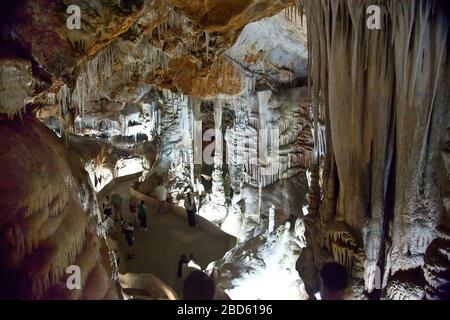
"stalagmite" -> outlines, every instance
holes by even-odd
[[[270,233],[274,231],[275,223],[275,209],[273,205],[269,210],[269,219],[268,232]]]
[[[222,123],[223,101],[219,100],[215,100],[214,109],[215,145],[213,163],[214,166],[212,174],[212,180],[211,209],[208,209],[215,212],[215,216],[213,221],[217,222],[220,226],[224,220],[227,212],[224,187],[223,168],[223,158]]]

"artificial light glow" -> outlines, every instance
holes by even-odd
[[[312,179],[311,175],[311,171],[309,169],[307,170],[306,171],[306,175],[309,189],[310,187],[311,189],[311,183]]]
[[[227,210],[225,206],[217,205],[212,201],[208,201],[208,202],[202,205],[199,209],[199,215],[211,222],[218,224],[221,224],[227,215]]]
[[[243,216],[240,209],[238,205],[236,205],[231,208],[230,209],[228,214],[221,226],[222,231],[223,231],[235,237],[239,240],[241,239],[241,236],[244,225],[243,224]]]
[[[238,254],[226,262],[228,264],[233,263],[237,269],[248,270],[238,275],[232,275],[226,271],[222,277],[230,277],[227,287],[232,289],[226,289],[226,293],[234,300],[302,300],[307,299],[307,295],[304,285],[295,268],[296,261],[299,257],[296,234],[289,229],[290,225],[287,223],[276,229],[273,233],[262,235],[262,239],[266,245],[258,248],[253,246],[251,241],[241,245],[243,246],[236,252]]]
[[[116,177],[120,177],[137,173],[143,171],[142,159],[140,158],[132,158],[130,159],[120,159],[116,164]]]
[[[309,213],[308,209],[308,205],[306,205],[302,207],[302,211],[304,216],[307,216]]]
[[[301,292],[300,285],[296,285],[300,279],[297,272],[279,267],[271,266],[239,281],[235,281],[236,287],[230,290],[226,290],[227,294],[234,300],[301,300],[302,296]]]
[[[200,266],[199,265],[194,262],[196,261],[190,260],[187,266],[191,268],[193,268],[197,269],[201,271],[202,270]]]
[[[114,177],[113,173],[111,169],[103,166],[99,168],[96,169],[94,164],[93,161],[89,161],[85,166],[85,170],[88,172],[91,183],[95,191],[98,192],[110,182],[112,181]]]

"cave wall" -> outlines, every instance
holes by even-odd
[[[294,2],[289,0],[203,1],[156,0],[110,1],[74,1],[82,11],[82,30],[69,31],[65,25],[67,1],[23,1],[5,5],[1,21],[0,100],[2,150],[8,155],[1,160],[11,178],[3,181],[2,238],[5,244],[2,254],[14,257],[10,262],[3,262],[1,275],[8,287],[15,281],[19,284],[12,295],[31,298],[62,297],[67,293],[57,285],[63,278],[63,265],[79,258],[90,266],[89,284],[104,286],[97,297],[104,297],[109,286],[107,265],[102,241],[96,237],[78,195],[65,184],[64,176],[78,178],[78,187],[86,184],[59,140],[47,132],[46,141],[40,138],[46,129],[28,116],[7,121],[5,114],[18,114],[28,103],[43,118],[49,113],[61,120],[60,129],[70,131],[77,115],[116,118],[126,103],[148,102],[145,97],[154,85],[179,93],[175,98],[165,91],[157,96],[162,102],[159,153],[155,162],[162,171],[169,169],[175,146],[183,147],[182,132],[176,126],[187,126],[193,111],[183,94],[210,99],[219,95],[250,95],[249,90],[276,89],[277,85],[293,86],[292,79],[302,83],[306,66],[304,44],[285,41],[294,38],[293,27],[279,29],[280,17],[270,18],[243,29],[247,23],[276,14]],[[373,291],[379,278],[386,298],[429,298],[445,296],[448,276],[448,240],[448,174],[447,153],[441,151],[442,138],[449,125],[449,69],[448,52],[449,10],[444,1],[410,1],[378,0],[382,8],[382,30],[366,29],[366,9],[371,1],[341,0],[300,0],[307,16],[310,93],[314,112],[316,159],[311,166],[310,214],[306,218],[308,244],[298,266],[308,292],[315,294],[317,270],[324,261],[334,259],[344,264],[352,275],[353,296],[360,298]],[[54,201],[39,194],[55,183],[61,188],[45,193],[57,197],[53,211],[59,219],[50,219],[45,204]],[[276,42],[266,35],[251,42],[245,38],[252,30],[279,30]],[[70,226],[76,214],[81,224],[74,233],[76,239],[61,235],[66,222]],[[193,182],[189,159],[179,171],[183,186]],[[287,153],[299,153],[291,138],[299,138],[287,128]],[[18,219],[27,215],[17,203],[26,203],[37,220]],[[299,55],[291,55],[268,44],[285,43]],[[49,151],[46,157],[39,153],[32,160],[25,156],[38,146]],[[244,55],[230,48],[237,38],[237,44],[251,49]],[[53,174],[35,177],[26,167],[33,162],[37,172]],[[85,293],[71,293],[70,297],[96,297],[87,288]],[[56,242],[62,239],[70,254],[64,255]],[[175,108],[176,104],[191,108],[188,116]],[[49,163],[61,163],[57,170],[50,170]],[[30,259],[42,259],[45,263],[35,265]],[[20,187],[12,192],[11,180]],[[80,258],[84,251],[95,256]],[[307,110],[301,106],[302,115],[306,117]],[[238,129],[249,125],[246,119]]]
[[[0,297],[6,299],[119,299],[121,295],[117,281],[112,280],[113,270],[106,241],[98,235],[94,196],[79,156],[66,149],[63,142],[44,125],[32,116],[26,115],[9,119],[3,114],[0,119],[0,165],[2,177],[0,184],[0,286]],[[66,273],[66,268],[71,265],[80,266],[81,276],[81,289],[69,290],[66,285],[66,280],[71,273]]]
[[[382,8],[381,30],[369,30],[366,26],[366,10],[371,1],[302,1],[307,16],[310,84],[315,117],[316,137],[322,124],[325,128],[325,151],[322,155],[316,147],[315,162],[311,168],[315,179],[313,192],[310,196],[310,209],[308,241],[312,246],[309,253],[317,268],[327,259],[337,260],[346,265],[357,284],[359,294],[383,287],[383,297],[392,299],[423,298],[425,282],[423,278],[424,253],[431,242],[439,236],[438,225],[448,225],[448,213],[444,206],[442,195],[443,184],[439,177],[446,172],[440,152],[442,139],[449,125],[449,66],[448,53],[450,16],[448,5],[441,1],[394,1],[386,0],[377,2]],[[381,272],[382,284],[377,283]]]

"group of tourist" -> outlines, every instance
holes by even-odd
[[[104,216],[103,225],[107,233],[114,228],[115,222],[118,222],[120,219],[121,231],[125,237],[126,242],[130,248],[134,245],[135,240],[134,231],[134,223],[125,221],[121,211],[122,200],[119,194],[114,193],[110,196],[106,194],[105,200],[103,203],[103,210]],[[132,217],[136,215],[137,211],[137,217],[140,222],[140,226],[142,231],[147,231],[147,211],[143,200],[136,208],[134,200],[130,198],[129,210]],[[134,258],[134,254],[128,251],[127,256],[130,259]],[[115,217],[113,220],[113,211]]]
[[[341,265],[334,262],[324,264],[320,272],[319,277],[320,297],[314,297],[326,300],[340,300],[344,299],[344,292],[348,284],[348,275],[346,269]],[[212,300],[217,298],[216,286],[213,279],[203,272],[195,270],[191,272],[184,282],[183,287],[183,299],[188,300]],[[121,221],[122,234],[124,233],[126,242],[130,248],[133,247],[135,241],[134,230],[134,223],[125,221],[121,213],[122,198],[117,194],[112,194],[112,196],[107,195],[103,204],[103,211],[105,216],[104,223],[106,230],[114,227],[114,222]],[[137,217],[142,231],[148,231],[147,214],[147,209],[143,200],[137,207],[134,199],[130,199],[129,208],[132,217]],[[190,191],[188,192],[185,199],[184,204],[186,211],[188,225],[192,227],[197,225],[195,216],[197,211],[196,202]],[[159,185],[154,190],[154,194],[159,202],[158,213],[167,212],[167,190],[161,178]],[[183,265],[189,265],[195,262],[193,254],[190,254],[188,259],[183,253],[178,262],[177,277],[181,279]],[[130,259],[134,258],[134,253],[128,252],[126,257]],[[115,214],[115,218],[113,221],[113,210]]]
[[[129,208],[131,216],[135,216],[137,210],[137,217],[140,223],[141,231],[148,231],[147,218],[147,210],[144,201],[141,201],[137,208],[135,203],[133,199],[130,200]],[[134,225],[131,221],[127,223],[122,223],[122,231],[125,235],[125,239],[130,249],[134,244],[135,239],[134,234]],[[134,258],[134,254],[130,252],[126,256],[130,259]]]
[[[133,222],[126,222],[121,212],[122,200],[119,194],[115,193],[110,196],[106,195],[103,205],[104,221],[103,223],[106,231],[114,228],[114,223],[120,220],[121,224],[121,230],[125,237],[126,242],[130,248],[134,245],[135,238],[134,234],[135,230],[134,224],[135,218]],[[134,199],[130,199],[129,208],[131,217],[136,217],[139,221],[140,229],[145,232],[148,230],[147,209],[143,200],[137,206]],[[165,213],[168,209],[168,191],[162,178],[160,178],[157,187],[155,187],[153,194],[159,202],[157,213]],[[195,217],[197,210],[196,204],[192,195],[189,191],[186,196],[184,207],[185,206],[188,225],[192,227],[198,226]],[[134,258],[134,254],[130,252],[126,255],[130,259]],[[116,217],[113,220],[113,211]]]
[[[159,202],[158,213],[162,213],[167,212],[168,203],[168,192],[163,178],[161,177],[158,182],[158,185],[154,188],[153,194]],[[197,210],[196,204],[192,194],[188,192],[185,199],[184,206],[186,210],[187,219],[188,221],[188,225],[193,227],[197,225],[195,217]]]

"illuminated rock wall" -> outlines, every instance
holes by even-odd
[[[412,272],[424,264],[424,254],[429,244],[438,236],[437,225],[448,223],[441,193],[443,183],[438,178],[444,171],[440,151],[440,142],[448,126],[449,82],[448,37],[450,19],[448,7],[441,1],[385,1],[378,2],[383,8],[381,30],[369,30],[366,26],[366,9],[371,1],[302,1],[307,16],[311,95],[315,116],[315,127],[325,126],[325,155],[320,167],[313,166],[315,180],[322,176],[320,187],[311,196],[308,241],[313,248],[316,268],[333,253],[336,259],[351,268],[347,263],[353,257],[357,256],[364,260],[364,274],[356,272],[369,293],[376,287],[385,288],[385,298],[420,298],[424,297],[423,284],[418,292],[414,288],[418,285],[400,274]],[[341,237],[332,236],[327,253],[320,251],[328,234],[340,234],[342,229],[335,228],[344,224],[349,241],[343,242]],[[377,270],[381,270],[383,277],[382,285],[375,282]],[[410,286],[411,296],[400,288]],[[316,200],[321,198],[319,208]],[[316,129],[315,138],[320,135]]]

